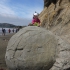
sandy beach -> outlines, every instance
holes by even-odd
[[[13,34],[6,35],[4,36],[0,35],[0,70],[7,70],[7,67],[5,61],[5,57],[6,49],[9,39],[15,34],[11,33]]]

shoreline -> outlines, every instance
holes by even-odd
[[[1,69],[6,70],[7,68],[5,61],[5,56],[6,50],[8,43],[8,42],[10,39],[15,33],[10,33],[12,34],[8,34],[4,36],[5,35],[0,35],[0,69],[1,70]]]

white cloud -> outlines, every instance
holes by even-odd
[[[23,4],[24,5],[18,4],[17,3],[14,7],[13,4],[10,8],[10,6],[6,6],[5,3],[9,2],[11,0],[3,0],[1,1],[0,2],[0,14],[5,17],[19,17],[28,18],[32,18],[34,12],[37,11],[39,14],[41,12],[43,8],[42,7],[38,7],[36,6],[37,7],[33,6],[30,7]]]
[[[30,23],[33,16],[33,14],[36,10],[39,14],[41,12],[43,8],[39,7],[35,7],[33,6],[29,7],[23,4],[23,5],[18,4],[14,6],[12,4],[11,8],[9,5],[6,4],[11,0],[1,0],[0,3],[0,23],[6,23],[4,22],[13,24],[18,25],[28,25]],[[23,20],[23,18],[24,18],[24,19]],[[25,18],[26,18],[26,19],[25,20]]]
[[[28,25],[31,21],[31,19],[27,19],[19,18],[14,18],[8,17],[0,16],[0,23],[8,23],[16,25]]]
[[[39,13],[44,9],[41,7],[36,7],[32,6],[30,7],[23,5],[18,5],[14,7],[13,6],[13,10],[15,10],[17,14],[19,14],[21,17],[26,18],[32,18],[34,12],[37,11]]]
[[[4,5],[0,4],[0,15],[4,16],[5,17],[11,17],[15,16],[15,12],[8,7]]]
[[[3,1],[5,1],[7,0],[4,0],[1,2],[0,3],[0,23],[10,23],[16,25],[28,25],[31,21],[31,19],[27,19],[23,18],[25,19],[21,18],[20,19],[20,15],[19,17],[17,13],[14,9],[12,10],[13,9],[9,7],[2,3],[4,2]],[[26,13],[21,11],[21,15],[24,14]],[[16,6],[15,9],[18,9]],[[16,14],[17,14],[17,15],[16,16]]]

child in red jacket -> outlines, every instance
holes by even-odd
[[[40,26],[40,19],[38,17],[38,13],[35,12],[33,15],[32,25],[33,24],[35,26]]]

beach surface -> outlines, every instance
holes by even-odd
[[[5,56],[6,50],[8,43],[8,42],[10,39],[14,34],[13,32],[12,34],[4,35],[6,36],[0,35],[0,70],[8,70],[5,62]]]

